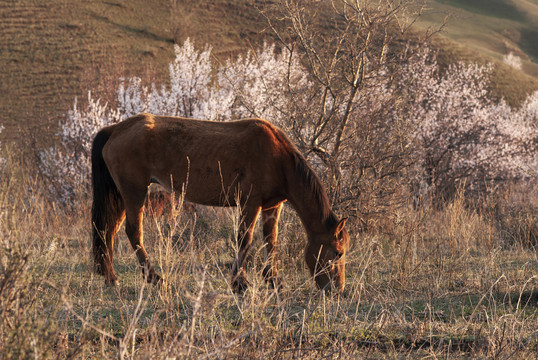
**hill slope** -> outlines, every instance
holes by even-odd
[[[505,54],[513,53],[521,58],[524,72],[538,78],[538,0],[429,0],[430,9],[420,22],[423,25],[433,26],[441,22],[444,17],[449,15],[450,20],[443,32],[443,36],[480,53],[500,61]]]
[[[73,0],[68,2],[57,0],[47,1],[22,0],[0,2],[0,33],[2,37],[0,48],[0,123],[6,127],[2,135],[17,142],[34,138],[38,145],[48,142],[42,136],[54,134],[57,123],[71,106],[76,96],[84,98],[87,90],[92,90],[108,100],[117,87],[119,77],[134,75],[140,76],[148,82],[155,81],[167,73],[167,66],[173,57],[173,44],[176,36],[183,38],[190,36],[197,38],[197,42],[215,44],[215,53],[236,52],[247,43],[242,44],[241,35],[252,35],[262,28],[256,23],[258,14],[248,5],[248,0],[239,0],[230,5],[223,1],[215,1],[205,5],[184,5],[188,2],[130,0],[124,1]]]
[[[266,24],[255,7],[263,1],[247,0],[196,2],[184,0],[159,1],[155,0],[82,0],[62,1],[20,0],[16,1],[0,1],[0,33],[2,37],[0,48],[0,121],[6,128],[2,134],[3,140],[10,139],[39,147],[51,143],[58,122],[72,105],[75,97],[83,98],[89,89],[106,100],[112,100],[120,78],[132,75],[141,76],[145,82],[158,82],[167,75],[167,65],[173,57],[173,42],[191,37],[199,44],[210,43],[214,48],[214,54],[221,58],[238,53],[270,36],[265,30]],[[536,58],[536,43],[532,41],[534,19],[538,18],[538,0],[475,0],[470,7],[465,0],[430,0],[432,9],[420,24],[425,26],[439,23],[447,11],[457,12],[458,16],[454,18],[443,35],[451,41],[440,40],[436,44],[443,49],[440,55],[443,61],[449,62],[457,58],[469,58],[474,61],[499,60],[506,51],[500,44],[504,44],[525,59],[524,70],[529,74],[538,74],[538,65],[530,60]],[[495,76],[500,88],[498,94],[516,103],[520,97],[538,87],[538,80],[505,66],[501,66]],[[489,8],[494,9],[493,3],[501,9],[492,14],[484,11]],[[502,10],[502,6],[509,6],[510,11]]]

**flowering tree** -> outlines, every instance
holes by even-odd
[[[67,119],[60,124],[60,136],[61,142],[59,146],[47,149],[41,152],[38,165],[41,175],[48,179],[49,190],[54,199],[64,205],[69,204],[75,199],[77,195],[87,193],[90,179],[90,163],[91,145],[94,134],[101,128],[116,122],[120,119],[120,111],[108,109],[107,104],[103,104],[93,98],[90,91],[88,94],[88,103],[85,112],[78,108],[76,99],[72,110],[67,113]]]
[[[86,195],[89,191],[91,142],[96,132],[102,127],[114,123],[141,112],[148,112],[156,114],[197,118],[225,121],[233,117],[262,116],[284,125],[285,109],[290,107],[293,97],[289,96],[290,92],[300,93],[300,89],[308,86],[307,74],[296,59],[285,49],[278,53],[273,46],[266,45],[259,51],[226,63],[224,67],[214,69],[211,60],[211,48],[207,47],[201,51],[197,51],[189,39],[181,46],[175,46],[176,57],[169,67],[170,80],[169,85],[158,87],[154,84],[150,87],[143,86],[140,79],[135,77],[121,83],[117,92],[117,108],[113,110],[88,93],[88,103],[85,110],[79,109],[76,101],[66,120],[60,123],[61,144],[42,152],[39,167],[41,174],[49,179],[51,196],[63,204],[72,204],[77,194]],[[291,78],[296,83],[292,86],[287,85]],[[286,86],[288,90],[281,90]]]
[[[132,78],[128,80],[128,86],[122,83],[118,90],[118,108],[123,119],[142,112],[147,112],[156,114],[215,120],[225,120],[230,118],[231,112],[231,106],[234,100],[233,93],[221,90],[222,84],[222,70],[218,70],[216,76],[212,76],[211,48],[207,47],[200,52],[196,50],[192,42],[188,38],[182,46],[175,45],[175,59],[169,66],[170,86],[162,85],[159,89],[154,83],[150,88],[142,86],[140,78]]]
[[[400,88],[400,95],[406,99],[406,114],[412,121],[416,142],[416,147],[419,187],[424,188],[438,200],[448,199],[454,192],[456,187],[464,185],[469,190],[482,192],[489,186],[502,180],[518,179],[526,175],[522,169],[535,163],[537,129],[536,112],[536,93],[528,98],[519,110],[513,110],[503,101],[495,103],[488,98],[487,89],[487,79],[492,70],[491,65],[482,66],[459,63],[451,65],[443,75],[439,75],[437,63],[428,51],[423,51],[416,61],[409,62],[403,67]]]
[[[155,84],[150,88],[142,86],[139,78],[129,79],[127,88],[123,83],[118,90],[118,108],[123,119],[141,112],[184,117],[226,121],[233,118],[250,117],[263,117],[279,123],[289,113],[288,109],[294,97],[289,94],[298,94],[308,88],[307,72],[300,64],[298,60],[285,49],[278,53],[273,45],[265,45],[257,52],[249,52],[246,56],[227,61],[224,65],[215,69],[211,61],[211,47],[206,47],[201,53],[195,49],[191,41],[187,39],[183,45],[175,47],[176,57],[169,67],[170,86],[162,85],[159,90]]]
[[[312,84],[308,77],[308,73],[304,67],[300,65],[299,59],[290,49],[284,48],[278,53],[273,45],[264,44],[263,48],[256,53],[250,52],[244,57],[239,57],[233,61],[229,60],[222,69],[220,84],[224,92],[234,94],[234,105],[232,109],[234,117],[258,117],[268,119],[287,129],[290,129],[290,121],[297,109],[298,104],[304,105],[307,100],[306,94],[312,89]]]

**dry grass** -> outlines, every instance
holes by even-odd
[[[160,287],[146,285],[123,231],[118,240],[115,266],[121,282],[115,288],[106,287],[102,278],[91,273],[90,248],[89,203],[83,200],[75,212],[54,208],[41,193],[41,184],[33,180],[24,169],[11,159],[0,187],[0,350],[3,358],[272,358],[389,358],[533,358],[538,354],[538,263],[536,245],[507,239],[503,223],[468,210],[462,194],[444,210],[400,210],[385,229],[358,235],[350,251],[347,272],[347,287],[342,295],[324,294],[316,289],[305,268],[302,256],[304,237],[299,221],[290,209],[285,210],[281,224],[280,265],[283,287],[278,293],[264,284],[261,275],[263,252],[258,234],[249,263],[250,290],[240,296],[233,293],[229,285],[229,273],[233,258],[236,213],[232,210],[199,208],[195,215],[175,211],[170,215],[158,217],[150,213],[145,220],[146,242],[151,258],[167,281]]]

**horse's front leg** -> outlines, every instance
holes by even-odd
[[[278,279],[276,265],[277,261],[276,254],[276,250],[278,234],[278,222],[282,208],[282,203],[274,207],[267,209],[262,209],[263,234],[265,243],[265,252],[266,256],[265,261],[265,267],[263,271],[263,278],[274,288],[280,288],[280,283]]]
[[[245,260],[252,243],[253,232],[261,207],[247,207],[242,210],[242,217],[240,221],[237,241],[238,249],[237,256],[232,269],[232,289],[237,293],[241,293],[247,288],[248,284],[245,274]]]

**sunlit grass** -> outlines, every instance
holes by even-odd
[[[278,292],[272,289],[262,280],[263,250],[258,229],[248,266],[249,289],[242,295],[234,294],[230,287],[230,270],[233,259],[233,210],[198,208],[196,215],[178,211],[159,217],[149,214],[145,220],[146,247],[155,267],[166,279],[160,287],[145,284],[136,259],[123,231],[117,240],[115,267],[120,281],[116,287],[106,287],[103,278],[92,273],[88,200],[81,200],[75,211],[53,207],[41,193],[41,185],[17,166],[9,166],[0,195],[0,247],[0,350],[4,358],[92,358],[99,357],[144,358],[188,357],[201,358],[269,358],[372,357],[379,358],[422,357],[531,357],[537,352],[538,304],[538,261],[534,243],[513,241],[518,232],[465,207],[462,193],[444,209],[396,210],[390,226],[357,235],[348,254],[346,290],[340,295],[319,292],[307,272],[303,260],[304,235],[300,223],[289,207],[282,216],[279,269],[284,285]]]

